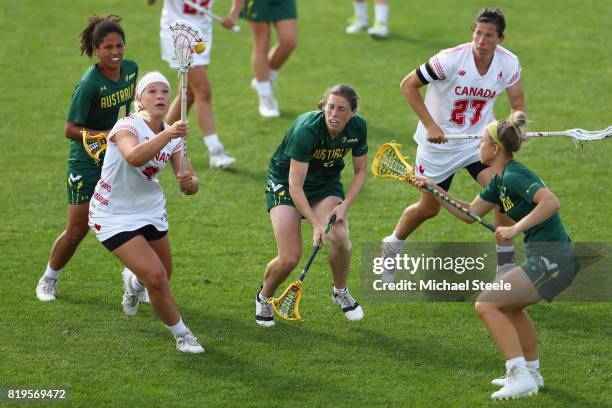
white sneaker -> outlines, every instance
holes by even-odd
[[[252,78],[250,85],[252,89],[256,92],[258,92],[257,89],[257,80],[256,78]],[[274,90],[275,88],[276,78],[272,79],[274,78],[270,77],[269,80],[271,84],[272,89]]]
[[[368,34],[372,37],[378,39],[384,39],[388,37],[389,33],[388,26],[382,24],[378,22],[376,22],[372,27],[368,29]]]
[[[258,109],[261,116],[267,118],[275,118],[280,116],[279,106],[277,102],[272,94],[268,95],[259,95],[259,105]]]
[[[348,288],[344,288],[344,289],[337,292],[334,289],[332,295],[332,300],[340,307],[347,319],[351,321],[358,321],[364,318],[364,314],[362,308],[354,298],[349,294]]]
[[[57,285],[57,279],[49,278],[43,275],[39,280],[36,288],[36,292],[37,298],[41,301],[55,301],[58,294]]]
[[[538,386],[529,372],[527,368],[528,367],[515,365],[509,369],[505,380],[505,384],[499,391],[495,392],[491,395],[491,399],[513,399],[531,396],[538,393]]]
[[[381,258],[385,259],[390,258],[395,258],[402,250],[398,251],[395,246],[391,242],[387,242],[383,241],[381,247]],[[395,280],[395,276],[396,268],[384,268],[385,263],[383,261],[383,271],[381,275],[381,279],[386,283],[393,283]]]
[[[533,379],[538,387],[538,389],[543,389],[544,387],[544,381],[542,375],[541,375],[539,370],[535,370],[533,369],[527,368]],[[497,378],[492,380],[491,383],[492,384],[496,386],[502,387],[507,384],[506,383],[506,378],[507,372],[504,377]]]
[[[356,18],[358,17],[353,17],[349,20],[350,24],[350,25],[345,28],[345,32],[348,34],[352,34],[364,31],[368,28],[369,25],[367,20],[363,20]]]
[[[125,315],[132,317],[136,315],[138,310],[138,306],[140,302],[139,297],[139,293],[144,291],[137,292],[132,288],[131,284],[131,280],[133,273],[127,268],[122,269],[122,274],[124,286],[124,293],[122,301],[122,305],[123,309]]]
[[[218,152],[210,152],[210,162],[209,164],[211,169],[218,169],[222,170],[231,167],[236,161],[236,159],[226,154],[226,152],[222,149]]]
[[[138,292],[138,294],[139,302],[142,303],[149,304],[150,302],[150,301],[147,289],[146,288],[142,291]]]
[[[263,327],[270,327],[275,325],[274,318],[274,311],[268,299],[265,298],[258,293],[256,297],[256,314],[255,318],[257,324]]]
[[[205,353],[205,349],[201,346],[196,337],[189,331],[188,331],[182,335],[176,337],[176,347],[179,351],[190,354],[194,354]]]

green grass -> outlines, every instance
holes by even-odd
[[[250,37],[245,23],[241,35],[216,28],[210,73],[219,135],[238,161],[235,170],[221,173],[207,170],[208,156],[195,131],[191,141],[192,161],[201,178],[201,190],[195,197],[183,198],[168,171],[160,176],[168,199],[175,272],[172,285],[185,320],[209,351],[206,356],[184,356],[174,350],[172,337],[146,305],[133,320],[122,315],[120,265],[90,234],[61,275],[59,300],[47,305],[35,300],[34,287],[44,268],[52,242],[65,226],[66,206],[64,179],[68,145],[62,131],[74,84],[91,61],[79,56],[78,35],[90,13],[122,15],[127,37],[127,57],[138,61],[141,73],[157,68],[176,82],[176,74],[160,60],[158,30],[160,5],[148,8],[145,1],[53,1],[48,4],[29,0],[5,0],[0,21],[4,34],[0,51],[1,171],[0,290],[2,314],[0,388],[69,388],[69,406],[433,406],[488,406],[489,380],[503,372],[503,361],[469,304],[368,302],[364,307],[366,319],[354,325],[346,321],[329,299],[331,277],[323,255],[316,260],[308,279],[301,323],[280,323],[272,330],[262,330],[253,323],[253,300],[266,264],[276,250],[263,195],[268,160],[296,115],[314,108],[326,87],[340,81],[353,84],[362,96],[361,113],[368,121],[371,158],[377,146],[394,138],[412,158],[416,149],[411,137],[417,122],[398,89],[403,76],[439,49],[469,41],[471,23],[481,1],[440,1],[434,7],[415,2],[391,2],[391,39],[383,42],[343,34],[344,20],[352,11],[350,1],[305,0],[300,2],[299,46],[279,77],[277,97],[284,115],[278,120],[262,120],[257,113],[256,99],[250,88]],[[509,20],[504,45],[520,56],[532,130],[601,129],[610,125],[612,58],[607,41],[612,35],[607,2],[566,0],[553,2],[499,1]],[[517,406],[608,406],[612,372],[610,303],[546,303],[529,308],[539,332],[542,369],[548,386],[538,397],[512,403]],[[609,141],[592,143],[576,152],[568,139],[529,141],[518,157],[537,172],[562,201],[561,216],[574,242],[605,242],[611,238],[610,186],[612,147]],[[359,299],[359,244],[377,242],[391,231],[404,206],[416,199],[416,193],[395,182],[371,179],[351,210],[351,232],[355,250],[349,284]],[[413,241],[491,242],[492,237],[481,227],[464,225],[443,213],[413,234]],[[452,191],[461,198],[472,198],[479,189],[463,172],[455,180]],[[501,97],[496,110],[500,118],[507,114],[506,96]],[[219,0],[215,10],[221,14],[228,8],[229,0]]]

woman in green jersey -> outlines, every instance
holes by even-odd
[[[505,283],[503,290],[488,290],[481,293],[476,301],[476,310],[506,360],[506,376],[492,381],[494,385],[502,386],[500,390],[492,394],[493,399],[517,398],[535,394],[545,385],[539,370],[539,359],[537,347],[537,332],[524,307],[544,299],[549,302],[572,282],[579,268],[574,249],[558,214],[560,202],[535,173],[514,159],[514,153],[518,151],[525,136],[524,131],[525,117],[523,112],[515,111],[509,119],[492,122],[485,129],[479,149],[482,163],[489,165],[496,173],[488,185],[471,203],[456,201],[481,217],[497,206],[516,222],[512,227],[497,227],[495,236],[501,240],[511,240],[523,232],[526,249],[526,257],[522,265],[508,271],[498,279]],[[474,221],[441,200],[442,205],[457,217],[469,223]],[[426,183],[439,190],[431,180],[419,177],[415,184],[420,188]]]
[[[90,135],[106,133],[113,127],[118,118],[124,117],[130,111],[138,70],[137,63],[124,59],[125,35],[119,23],[120,17],[112,15],[104,17],[94,15],[90,17],[87,25],[81,34],[81,54],[85,53],[88,57],[96,56],[99,61],[85,71],[75,88],[65,126],[65,135],[70,141],[70,150],[66,176],[68,199],[68,219],[66,228],[58,237],[53,245],[46,270],[37,285],[36,292],[38,299],[42,301],[54,301],[57,295],[57,281],[61,271],[71,258],[88,231],[88,217],[89,201],[100,176],[103,156],[93,157],[85,149],[83,130]],[[104,146],[107,142],[103,139],[98,142]]]
[[[297,15],[296,0],[233,0],[231,11],[222,23],[224,27],[231,28],[235,23],[239,15],[248,20],[251,29],[253,42],[252,53],[252,66],[255,78],[251,81],[251,86],[257,93],[259,100],[259,112],[262,117],[272,118],[280,116],[278,104],[274,96],[274,89],[278,72],[290,56],[297,45]],[[272,25],[275,30],[278,41],[271,49],[270,44],[272,36]]]
[[[296,119],[270,161],[268,173],[267,205],[276,239],[278,254],[267,264],[262,288],[256,297],[256,322],[262,326],[274,326],[274,312],[269,302],[278,287],[298,264],[302,253],[301,219],[305,218],[313,227],[313,245],[329,239],[331,243],[328,255],[333,277],[334,286],[332,298],[349,320],[361,320],[363,316],[362,308],[348,292],[347,280],[351,254],[347,214],[351,205],[360,192],[365,182],[367,173],[367,130],[365,120],[357,114],[358,95],[351,87],[341,84],[329,88],[319,106],[320,110],[306,113]],[[344,158],[350,151],[352,155],[354,176],[346,197],[339,175],[344,167]],[[337,220],[327,235],[323,230],[334,214]]]

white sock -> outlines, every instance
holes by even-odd
[[[184,334],[189,331],[189,330],[182,320],[182,318],[179,318],[179,322],[176,324],[172,326],[166,326],[172,333],[175,337],[177,337]]]
[[[532,370],[537,370],[539,371],[540,366],[539,359],[535,359],[537,360],[530,361],[526,361],[526,367]]]
[[[145,288],[138,280],[136,276],[137,275],[132,274],[132,276],[130,282],[132,289],[133,289],[138,292],[139,292],[145,289]]]
[[[341,289],[336,288],[334,284],[334,292],[335,294],[340,293],[342,293],[348,290],[347,289],[346,287]]]
[[[206,145],[209,152],[216,152],[223,151],[223,146],[219,139],[217,133],[212,133],[214,134],[207,135],[203,137],[204,142]]]
[[[368,19],[367,9],[367,5],[365,1],[361,1],[361,2],[354,1],[353,4],[354,5],[354,9],[355,17],[359,20],[367,23]]]
[[[278,76],[278,70],[270,69],[269,72],[269,81],[273,84],[275,83]]]
[[[376,4],[375,7],[375,21],[379,23],[386,26],[388,21],[388,4]]]
[[[401,252],[402,249],[404,244],[405,240],[401,240],[398,238],[396,236],[393,232],[391,235],[384,238],[382,242],[386,242],[390,243],[393,248],[397,252]]]
[[[271,83],[268,79],[268,81],[257,82],[256,85],[256,89],[258,93],[258,95],[262,96],[263,95],[272,95],[272,88]]]
[[[505,363],[506,368],[508,371],[511,367],[515,366],[526,367],[526,361],[524,357],[525,356],[520,356],[507,360]]]
[[[44,276],[48,278],[57,280],[58,279],[61,272],[61,269],[56,271],[57,270],[52,269],[48,264],[46,269],[44,273]]]

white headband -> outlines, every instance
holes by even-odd
[[[146,74],[140,79],[137,85],[136,90],[136,95],[139,97],[147,86],[153,83],[159,82],[164,84],[170,88],[170,85],[167,79],[159,72],[155,71]]]

